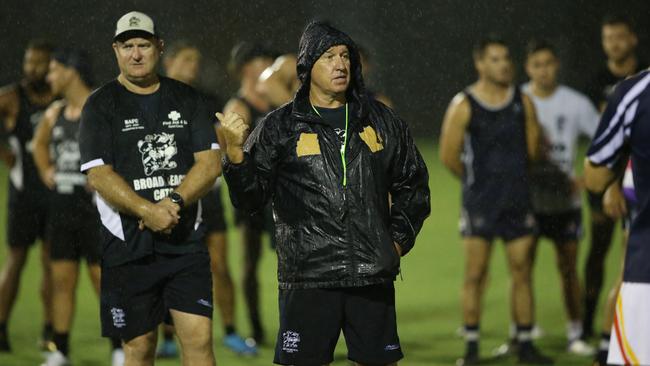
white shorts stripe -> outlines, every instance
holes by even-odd
[[[614,325],[611,332],[611,337],[608,360],[608,364],[621,365],[650,365],[650,311],[648,311],[648,304],[650,304],[650,284],[646,283],[638,283],[624,282],[620,291],[616,309],[616,317]]]

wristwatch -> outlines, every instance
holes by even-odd
[[[184,200],[181,195],[177,192],[172,192],[169,196],[170,200],[174,203],[178,205],[182,210],[184,207]]]

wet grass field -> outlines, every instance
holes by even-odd
[[[399,364],[408,366],[453,365],[463,350],[463,342],[456,334],[456,330],[461,324],[460,304],[463,258],[457,226],[460,197],[459,183],[443,169],[436,156],[436,147],[428,141],[421,140],[418,144],[428,164],[432,197],[432,214],[425,224],[414,249],[402,262],[402,278],[396,281],[396,291],[399,329],[402,346],[407,357]],[[565,351],[565,319],[554,252],[549,242],[542,242],[539,249],[535,271],[536,320],[547,334],[538,342],[543,351],[556,358],[556,366],[591,365],[591,359],[568,356]],[[9,326],[13,351],[11,355],[0,354],[0,366],[39,365],[43,359],[36,345],[42,322],[41,306],[38,294],[40,271],[38,254],[39,246],[34,246],[24,274],[18,299]],[[71,337],[71,356],[74,366],[110,365],[110,349],[108,340],[100,338],[98,303],[84,270],[77,295],[77,310]],[[277,289],[275,253],[265,244],[260,269],[262,313],[268,339],[257,358],[240,358],[223,347],[221,341],[223,333],[216,313],[214,331],[217,363],[224,366],[252,365],[272,365],[274,338],[277,327]],[[503,246],[498,242],[493,255],[488,286],[484,301],[481,352],[487,358],[491,350],[507,340],[509,320],[508,279]],[[237,302],[237,327],[244,336],[249,334],[240,287],[242,252],[238,234],[233,229],[229,234],[229,259],[238,285]],[[618,269],[620,254],[619,234],[608,258],[605,291],[609,288]],[[341,336],[333,365],[339,366],[348,365],[345,346]],[[6,218],[6,202],[3,195],[0,199],[0,232],[4,233]],[[580,274],[588,247],[589,236],[585,234],[580,247]],[[4,167],[0,173],[0,193],[6,193],[7,175]],[[515,365],[515,358],[504,358],[489,363],[495,365]],[[160,360],[156,365],[180,365],[180,360]],[[3,234],[0,247],[0,259],[4,260],[6,253]],[[599,309],[597,325],[602,317]]]

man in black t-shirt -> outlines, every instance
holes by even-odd
[[[212,288],[209,258],[205,245],[200,198],[210,190],[221,170],[213,120],[204,100],[196,90],[180,82],[160,76],[155,71],[162,52],[163,43],[158,36],[151,18],[144,13],[130,12],[118,20],[113,46],[120,70],[119,76],[99,89],[90,96],[82,112],[80,132],[81,170],[87,173],[89,183],[97,192],[97,204],[103,226],[101,302],[102,332],[104,336],[117,336],[123,339],[127,365],[152,365],[156,343],[156,327],[170,314],[182,347],[183,365],[213,365],[212,338]]]
[[[211,190],[201,201],[206,232],[205,240],[211,260],[214,297],[221,319],[224,332],[223,344],[235,353],[242,355],[252,355],[257,354],[257,347],[240,336],[237,332],[235,325],[235,287],[228,264],[228,244],[226,232],[227,228],[225,220],[224,207],[222,197],[221,180],[217,182]],[[177,41],[167,47],[163,59],[166,76],[193,86],[199,82],[199,74],[201,66],[202,54],[197,46],[186,41]],[[176,345],[173,339],[173,332],[167,327],[164,332],[164,341],[159,347],[157,353],[158,357],[175,357],[175,349]],[[202,92],[213,114],[222,109],[223,105],[219,98],[213,95]]]
[[[224,114],[235,113],[241,116],[246,123],[253,128],[272,110],[271,105],[255,88],[261,73],[273,63],[275,52],[261,43],[239,42],[231,51],[231,57],[229,67],[231,71],[240,82],[240,90],[224,105]],[[248,310],[248,317],[252,330],[254,341],[259,344],[264,343],[265,333],[260,311],[260,296],[258,276],[258,269],[262,253],[262,237],[264,232],[273,233],[271,228],[273,220],[270,206],[267,205],[264,209],[254,213],[247,213],[239,209],[235,209],[235,220],[240,229],[244,253],[243,280],[244,299]],[[271,245],[274,246],[274,236],[270,235]]]
[[[79,121],[83,105],[91,92],[92,74],[90,59],[85,51],[64,47],[55,52],[50,63],[47,79],[53,93],[63,97],[49,106],[35,131],[33,141],[33,154],[34,162],[43,183],[49,190],[47,232],[51,244],[50,259],[53,287],[52,299],[53,315],[53,346],[45,355],[45,366],[65,365],[69,364],[70,336],[75,309],[74,300],[76,295],[81,259],[85,258],[91,283],[98,294],[100,286],[99,217],[93,202],[92,194],[87,188],[86,176],[79,171],[80,158],[78,141]],[[124,355],[120,339],[112,338],[111,366],[123,366]]]
[[[51,338],[52,329],[51,288],[51,277],[49,269],[49,242],[45,231],[45,222],[47,218],[47,190],[40,180],[33,161],[31,146],[34,130],[45,109],[54,97],[45,80],[52,46],[43,41],[32,41],[26,48],[23,61],[23,78],[17,83],[0,87],[0,141],[0,158],[9,170],[7,201],[6,241],[8,246],[7,254],[0,270],[0,352],[11,352],[8,331],[8,323],[17,295],[22,272],[25,265],[30,247],[40,238],[42,244],[41,249],[42,279],[40,291],[43,307],[44,323],[42,337],[42,347],[46,350]]]
[[[627,17],[613,16],[605,19],[602,24],[602,48],[608,58],[597,74],[592,77],[592,84],[589,88],[589,95],[600,112],[604,111],[608,98],[618,83],[646,68],[646,64],[639,59],[636,53],[638,41],[632,22]],[[585,267],[585,305],[583,325],[585,337],[590,337],[593,333],[593,322],[604,277],[604,262],[612,242],[615,221],[608,217],[603,210],[603,195],[589,192],[588,195],[591,212],[591,243]],[[611,194],[610,196],[620,198],[620,204],[624,204],[620,183],[616,182],[609,188],[619,194]],[[602,337],[608,338],[606,333]]]

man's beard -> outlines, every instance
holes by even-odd
[[[32,80],[28,79],[27,82],[28,86],[34,91],[38,93],[43,93],[49,91],[50,88],[48,83],[47,83],[45,79],[40,79]]]
[[[632,49],[625,52],[620,56],[612,60],[616,63],[619,64],[624,62],[634,56],[634,50]]]

